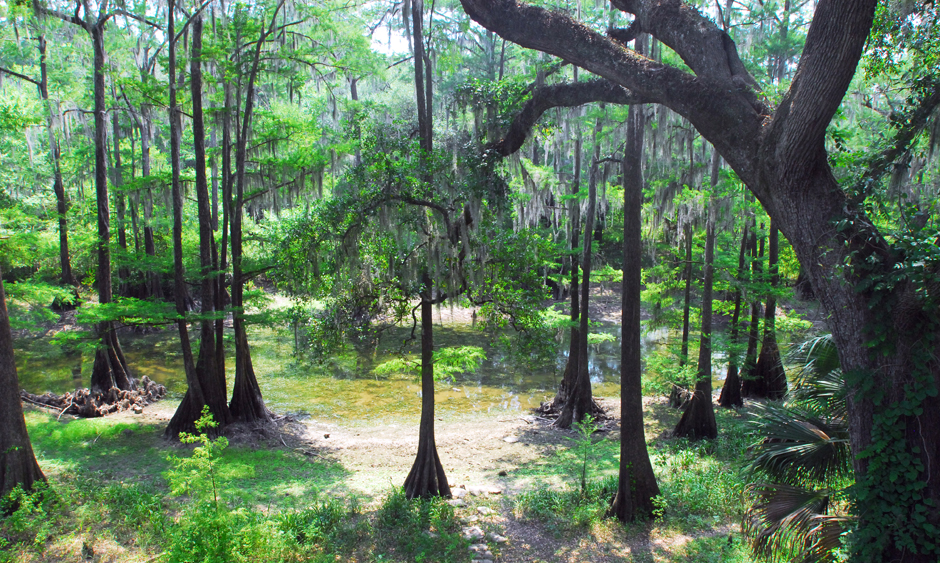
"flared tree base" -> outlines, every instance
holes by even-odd
[[[692,440],[707,439],[713,439],[717,437],[717,425],[712,404],[711,397],[700,391],[696,391],[690,400],[678,423],[673,432],[674,437],[685,437]]]
[[[131,391],[136,390],[136,384],[130,372],[116,333],[110,323],[104,323],[99,329],[101,339],[99,348],[96,352],[91,378],[90,387],[93,393],[107,393],[112,387],[124,391]]]
[[[741,393],[741,383],[737,366],[729,366],[728,373],[720,394],[718,401],[719,406],[726,408],[739,408],[743,406],[743,401]]]
[[[433,436],[421,438],[416,459],[405,481],[404,486],[406,497],[410,499],[419,498],[427,498],[437,496],[445,498],[451,498],[451,491],[442,465],[440,461]]]

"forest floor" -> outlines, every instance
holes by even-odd
[[[378,422],[366,419],[326,420],[284,418],[275,426],[260,428],[235,427],[226,433],[231,444],[219,458],[219,493],[229,506],[244,506],[271,517],[301,511],[324,499],[354,500],[356,518],[371,521],[369,534],[357,536],[364,545],[339,550],[331,561],[484,561],[484,551],[474,555],[465,550],[469,543],[489,551],[493,563],[751,561],[740,527],[746,502],[743,466],[750,441],[746,408],[739,412],[718,409],[719,439],[695,444],[668,436],[680,414],[659,397],[644,398],[647,442],[662,492],[655,521],[624,526],[603,517],[606,499],[603,487],[615,482],[619,453],[619,397],[599,397],[608,417],[587,443],[576,431],[557,429],[534,413],[498,411],[451,414],[437,418],[435,432],[438,452],[454,494],[455,534],[477,531],[487,537],[463,541],[459,552],[435,553],[435,543],[418,555],[391,544],[379,522],[393,492],[403,484],[417,450],[417,415]],[[176,406],[176,400],[163,400],[136,414],[128,410],[102,419],[77,419],[26,406],[28,426],[41,465],[55,488],[71,498],[99,499],[104,507],[90,508],[80,503],[55,517],[31,517],[44,522],[29,545],[0,519],[0,562],[55,561],[140,562],[165,560],[167,537],[139,523],[127,534],[119,532],[139,515],[115,517],[128,486],[148,493],[171,520],[186,512],[187,496],[172,495],[173,470],[192,447],[166,441],[161,435]],[[592,299],[592,319],[605,324],[620,322],[619,286],[597,286]],[[442,308],[436,313],[444,323],[472,321],[472,310]],[[589,492],[578,489],[582,469],[586,471]]]
[[[461,531],[487,533],[493,562],[599,562],[747,561],[739,524],[743,498],[737,469],[743,452],[741,414],[721,412],[718,421],[733,435],[705,449],[667,436],[679,413],[657,398],[644,399],[651,455],[663,490],[663,515],[655,522],[624,527],[602,517],[604,502],[580,505],[576,493],[582,462],[577,432],[556,429],[532,414],[478,414],[436,423],[436,438],[439,454],[457,501],[452,501]],[[403,482],[416,452],[417,424],[372,425],[363,420],[344,423],[287,420],[276,428],[237,428],[227,434],[231,444],[222,459],[219,477],[230,504],[247,503],[268,514],[301,509],[320,498],[356,498],[365,514],[376,514],[389,493]],[[27,417],[39,459],[52,483],[71,483],[76,473],[111,483],[143,485],[163,491],[173,456],[184,457],[189,448],[162,439],[162,432],[175,407],[171,400],[148,406],[141,415],[125,412],[102,419],[68,420],[29,407]],[[86,530],[50,538],[42,549],[24,550],[11,561],[75,561],[87,547],[97,562],[152,561],[159,548],[97,528],[90,522]],[[619,446],[619,400],[604,397],[599,401],[611,418],[592,438],[587,464],[588,480],[595,483],[616,475]],[[410,556],[396,557],[394,548],[375,558],[376,538],[364,554],[352,549],[349,561],[408,561]],[[426,561],[486,561],[466,555],[424,555]],[[551,490],[560,496],[538,496]]]

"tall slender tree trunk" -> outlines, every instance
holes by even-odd
[[[67,216],[69,208],[69,201],[64,185],[61,169],[61,156],[60,147],[55,130],[56,112],[48,92],[48,79],[46,59],[46,42],[44,34],[40,33],[37,39],[40,56],[40,94],[46,109],[46,128],[49,145],[50,155],[53,166],[53,188],[56,199],[60,248],[60,265],[61,271],[60,280],[63,285],[79,285],[73,273],[70,260]]]
[[[683,275],[685,279],[683,314],[683,324],[679,364],[683,368],[688,362],[690,331],[691,297],[692,267],[692,236],[693,232],[691,222],[687,222],[683,229],[685,246],[685,265]],[[687,385],[687,381],[673,382],[668,403],[672,408],[681,408],[685,403],[682,386]]]
[[[115,192],[116,212],[118,227],[118,243],[121,250],[118,271],[118,284],[120,296],[129,296],[129,271],[125,263],[127,259],[126,214],[126,199],[123,189],[123,173],[120,143],[120,126],[118,112],[113,112],[111,116],[113,136],[113,184]],[[112,98],[117,101],[115,94],[112,90]]]
[[[13,341],[2,280],[2,272],[0,272],[0,498],[5,497],[14,487],[19,486],[29,491],[36,482],[45,481],[45,477],[39,467],[31,446],[23,413],[14,356]]]
[[[739,335],[740,314],[742,306],[742,296],[741,285],[744,281],[750,226],[750,222],[746,222],[743,231],[739,253],[739,257],[734,298],[735,306],[731,323],[727,373],[718,402],[720,406],[727,408],[742,407],[743,403],[741,395],[741,379],[739,375],[739,356],[736,348]]]
[[[580,327],[580,293],[579,289],[580,261],[578,251],[581,226],[581,204],[579,198],[575,197],[570,201],[571,229],[570,256],[571,262],[570,311],[570,319],[571,325],[568,357],[562,379],[552,405],[552,410],[559,410],[563,408],[577,379],[579,365]],[[574,146],[574,176],[571,187],[571,194],[576,197],[580,190],[582,137],[579,123]],[[577,77],[577,69],[575,69],[575,80]]]
[[[599,148],[598,134],[601,128],[601,120],[597,118],[593,137],[595,150],[589,182],[588,204],[583,237],[583,243],[580,318],[580,324],[578,344],[578,363],[577,378],[569,391],[569,395],[554,425],[560,428],[568,428],[574,423],[581,422],[585,416],[595,411],[596,407],[593,400],[589,372],[588,352],[590,280],[592,261],[592,236],[596,206],[596,188],[598,172]]]
[[[236,149],[235,203],[232,216],[231,237],[233,274],[232,293],[233,318],[236,352],[236,364],[233,394],[230,406],[232,416],[237,420],[244,422],[265,422],[273,419],[273,415],[264,404],[260,389],[252,365],[244,318],[243,292],[245,279],[243,269],[242,228],[245,178],[247,155],[247,145],[254,105],[254,87],[260,63],[262,46],[271,32],[282,4],[278,4],[272,17],[269,27],[261,32],[255,47],[253,60],[245,95],[245,108]]]
[[[99,304],[111,303],[113,295],[112,288],[110,242],[110,213],[107,180],[104,63],[103,22],[88,24],[94,51],[94,110],[95,178],[98,234],[97,249],[98,262],[96,280],[98,287]],[[137,388],[131,375],[112,322],[105,321],[98,324],[100,344],[96,352],[91,378],[91,390],[98,393],[105,393],[113,387],[123,390],[131,390]]]
[[[752,376],[763,381],[758,387],[764,390],[764,397],[773,400],[781,400],[786,395],[787,389],[786,373],[783,367],[775,331],[776,297],[775,292],[779,277],[778,270],[778,243],[779,235],[775,222],[771,218],[769,237],[768,266],[768,273],[770,280],[770,291],[767,297],[764,318],[764,332],[761,350]]]
[[[163,299],[162,282],[160,273],[154,270],[153,265],[156,259],[156,253],[153,224],[153,190],[151,181],[146,181],[143,196],[143,205],[144,225],[143,229],[145,253],[148,257],[148,268],[146,286],[146,296]],[[141,176],[146,179],[151,175],[151,159],[150,146],[152,125],[148,105],[142,104],[140,114],[139,125],[141,141]]]
[[[439,496],[449,498],[451,493],[445,473],[437,452],[434,431],[434,412],[435,408],[433,362],[433,317],[432,292],[433,282],[426,272],[421,278],[425,288],[422,295],[421,311],[422,325],[422,338],[421,342],[422,352],[421,372],[422,384],[422,406],[418,449],[415,461],[404,483],[404,487],[407,498]]]
[[[195,428],[195,421],[200,418],[203,405],[207,405],[214,419],[220,425],[214,430],[221,431],[233,418],[226,401],[225,375],[218,363],[214,322],[211,318],[215,310],[216,299],[215,294],[217,278],[213,274],[214,240],[211,227],[211,216],[206,174],[205,135],[202,105],[202,83],[201,60],[203,26],[201,16],[197,16],[192,20],[193,40],[191,70],[191,84],[193,103],[193,123],[197,205],[198,210],[200,241],[200,265],[201,311],[203,318],[200,322],[200,349],[198,358],[192,368],[192,382],[165,432],[168,437],[176,437],[181,432],[192,432]],[[179,156],[179,110],[175,103],[176,89],[171,85],[171,110],[175,115],[171,120],[171,129],[174,133],[174,247],[181,251],[181,240],[176,230],[181,216],[182,201],[177,205],[177,198],[180,194],[178,184]],[[176,292],[178,313],[184,305],[181,292]],[[175,47],[171,45],[171,69],[175,62]],[[177,261],[177,271],[182,268],[181,254]],[[185,321],[181,326],[181,338],[186,330]],[[192,353],[190,349],[188,361],[192,362]]]
[[[712,308],[715,232],[715,202],[713,194],[709,204],[706,232],[703,285],[702,324],[695,390],[674,431],[675,436],[697,439],[713,439],[717,437],[717,427],[712,400],[712,371],[711,367],[712,341]],[[720,157],[716,151],[713,155],[711,174],[712,195],[717,185],[718,173],[720,169]]]
[[[759,339],[760,297],[756,295],[752,297],[751,318],[748,335],[748,346],[742,371],[743,375],[741,391],[742,397],[748,398],[753,397],[765,397],[764,379],[756,377],[755,371],[756,367]],[[752,283],[760,283],[763,278],[762,263],[765,241],[762,236],[758,247],[756,239],[756,232],[751,237],[752,273]],[[761,224],[762,231],[765,224]]]
[[[618,486],[609,513],[624,522],[651,517],[654,508],[653,500],[660,492],[650,461],[646,444],[643,411],[641,378],[642,374],[641,341],[641,213],[644,183],[643,176],[643,146],[646,123],[645,108],[640,105],[631,105],[628,111],[626,141],[623,163],[624,193],[624,215],[621,347],[621,421]],[[636,48],[639,53],[645,52],[646,35],[642,35],[636,42]]]
[[[170,0],[168,6],[168,35],[171,39],[168,46],[169,66],[169,110],[171,153],[173,216],[174,297],[177,316],[177,324],[183,356],[185,373],[188,387],[183,401],[165,431],[165,436],[173,438],[177,436],[181,430],[192,431],[195,427],[184,423],[186,419],[193,418],[189,413],[199,413],[207,402],[206,396],[196,372],[186,318],[187,310],[184,287],[185,283],[182,254],[182,214],[183,202],[180,184],[180,128],[179,117],[180,109],[177,104],[176,71],[176,45],[174,40],[175,34],[175,0]],[[216,430],[221,432],[225,421],[224,414],[217,411],[211,413],[220,426]]]

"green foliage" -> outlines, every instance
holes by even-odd
[[[587,485],[588,467],[593,449],[593,445],[592,435],[597,429],[596,423],[592,415],[586,414],[582,420],[577,422],[576,427],[578,435],[575,448],[581,461],[580,481],[581,491],[583,495]]]
[[[77,305],[77,296],[71,289],[52,285],[41,281],[25,280],[14,283],[5,284],[4,289],[7,296],[7,304],[12,330],[37,330],[45,323],[54,322],[59,318],[59,314],[51,310],[51,305],[55,303],[62,305]]]
[[[567,487],[561,490],[543,487],[521,493],[514,500],[514,509],[519,516],[536,519],[545,523],[549,529],[557,534],[564,532],[583,531],[599,523],[604,519],[610,503],[617,489],[617,476],[610,476],[603,479],[585,482],[579,489]]]
[[[661,512],[664,525],[678,527],[682,529],[697,529],[715,525],[725,519],[738,519],[742,512],[744,485],[740,468],[749,439],[740,421],[725,413],[715,413],[720,417],[719,426],[722,430],[715,441],[689,441],[683,438],[660,442],[651,452],[651,459],[661,488],[661,497],[656,508]]]
[[[421,562],[462,560],[466,555],[468,542],[459,535],[459,523],[453,508],[439,497],[408,499],[402,488],[395,488],[385,498],[377,513],[376,530],[384,536],[384,540],[380,546],[393,549],[395,553],[405,557],[410,561]]]
[[[650,351],[644,358],[645,365],[641,382],[643,396],[665,396],[670,394],[674,384],[684,388],[689,388],[695,380],[697,372],[697,366],[690,362],[683,366],[679,365],[678,355],[667,349]]]
[[[822,336],[805,342],[793,356],[800,366],[796,383],[784,404],[771,403],[753,406],[756,416],[751,422],[755,434],[761,439],[751,448],[748,472],[757,480],[747,487],[751,505],[746,513],[744,529],[756,553],[773,560],[830,561],[836,558],[845,533],[854,520],[848,513],[848,488],[852,481],[852,457],[849,445],[845,384],[831,336]]]
[[[443,348],[433,351],[434,381],[443,381],[453,379],[456,375],[475,372],[486,357],[483,348],[476,346],[457,346]],[[373,373],[378,376],[386,376],[405,373],[420,377],[421,365],[420,361],[405,357],[398,357],[384,362],[373,369]]]
[[[46,483],[38,482],[27,492],[19,484],[0,500],[0,536],[12,544],[19,544],[31,548],[40,548],[54,533],[59,515],[62,510],[61,500]],[[2,552],[0,552],[0,561],[7,561]]]

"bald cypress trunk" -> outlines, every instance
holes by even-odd
[[[644,186],[642,169],[644,136],[646,123],[644,106],[630,105],[627,121],[627,136],[623,162],[624,190],[624,226],[623,255],[621,377],[621,423],[618,486],[609,512],[622,522],[648,518],[653,514],[653,499],[660,494],[647,449],[644,429],[641,379],[642,373],[641,342],[641,212]],[[639,52],[645,52],[645,36],[636,41]]]
[[[191,69],[191,85],[193,104],[193,124],[197,206],[200,240],[200,266],[199,275],[201,302],[200,339],[199,355],[192,367],[191,383],[183,399],[166,430],[166,436],[176,437],[181,432],[194,432],[195,422],[200,418],[203,405],[207,405],[214,419],[219,425],[215,430],[220,431],[231,422],[233,417],[227,404],[225,374],[218,362],[215,322],[211,318],[215,312],[217,278],[213,273],[214,240],[211,225],[211,216],[206,171],[205,136],[202,103],[202,83],[201,60],[203,26],[201,16],[197,16],[192,22],[193,38]],[[174,177],[174,202],[178,193],[178,179]],[[174,166],[178,167],[179,156],[177,151],[174,155]],[[177,220],[177,205],[174,205],[174,226]],[[181,297],[177,296],[177,310],[182,306]],[[178,123],[170,127],[179,135]],[[175,47],[170,53],[175,65]],[[171,93],[175,103],[175,87]],[[178,243],[174,232],[174,247]],[[176,267],[182,268],[181,258]],[[192,362],[192,351],[189,355]]]
[[[421,341],[421,367],[422,405],[418,447],[416,458],[404,484],[405,495],[409,498],[437,496],[449,498],[451,493],[447,478],[437,452],[434,431],[434,418],[435,400],[433,358],[433,316],[432,293],[433,281],[426,272],[421,278],[425,288],[422,294],[421,313],[422,336]]]
[[[574,386],[577,379],[579,363],[580,323],[580,293],[579,288],[580,260],[577,250],[579,243],[581,224],[580,201],[576,196],[571,202],[571,232],[570,255],[571,260],[570,317],[571,325],[569,339],[569,352],[563,376],[552,405],[552,409],[561,409],[568,399],[571,390]],[[574,155],[574,177],[571,188],[571,194],[577,196],[580,190],[581,166],[581,154],[582,142],[580,125],[576,125],[578,129],[575,142]],[[577,73],[575,68],[575,78]]]
[[[694,392],[673,433],[676,436],[697,439],[705,438],[712,439],[717,438],[717,427],[712,400],[712,312],[715,230],[715,203],[713,197],[710,202],[706,227],[706,237],[704,261],[703,292],[701,315],[702,322],[697,372]],[[720,157],[715,151],[712,161],[711,179],[712,193],[717,185],[717,179],[720,166]]]
[[[113,299],[110,245],[111,238],[109,197],[107,181],[104,64],[103,21],[86,25],[91,35],[94,54],[94,111],[95,178],[97,213],[97,252],[98,262],[96,280],[100,305],[110,303]],[[111,321],[100,322],[97,328],[100,344],[96,351],[90,386],[93,392],[104,393],[114,387],[123,390],[134,390],[136,386],[127,364]]]
[[[750,224],[746,222],[740,245],[737,275],[737,283],[735,289],[735,306],[731,324],[727,375],[718,402],[720,406],[727,408],[742,407],[743,403],[741,395],[741,380],[739,374],[739,356],[736,349],[739,333],[740,314],[742,306],[742,297],[741,284],[744,280]]]
[[[19,394],[19,386],[14,358],[13,342],[2,279],[0,272],[0,499],[17,486],[29,491],[35,483],[46,480],[35,458],[28,435]]]
[[[773,219],[770,224],[768,262],[768,273],[770,280],[770,291],[767,297],[764,318],[764,333],[760,353],[751,377],[761,380],[756,389],[763,389],[763,397],[773,400],[781,400],[787,393],[787,381],[781,358],[775,330],[776,298],[774,292],[778,283],[778,242],[779,234]]]
[[[55,132],[55,123],[56,117],[53,105],[49,98],[48,87],[48,78],[46,60],[46,42],[44,34],[40,34],[37,39],[40,56],[40,83],[39,88],[46,110],[46,126],[50,155],[53,166],[53,187],[56,200],[60,246],[60,280],[63,285],[79,285],[73,273],[70,260],[67,215],[69,207],[68,195],[65,190],[61,169],[61,152],[57,136]]]
[[[281,4],[272,16],[270,27],[262,31],[256,43],[245,96],[245,108],[236,148],[235,204],[232,211],[231,236],[233,274],[232,289],[233,325],[235,336],[236,355],[235,378],[232,399],[230,403],[231,414],[237,420],[244,422],[266,422],[273,419],[273,415],[264,404],[260,389],[253,368],[244,317],[244,303],[243,298],[245,278],[243,267],[243,237],[242,228],[245,181],[247,158],[247,143],[254,106],[255,85],[261,58],[262,46],[273,28]]]
[[[590,175],[588,203],[583,240],[582,270],[578,349],[578,364],[577,377],[569,391],[568,397],[554,425],[560,428],[567,428],[583,420],[585,416],[593,413],[597,409],[593,400],[588,365],[588,351],[590,280],[592,265],[592,241],[596,204],[596,190],[599,154],[598,133],[601,128],[601,120],[597,119],[594,134],[595,153]]]
[[[742,397],[764,397],[763,379],[756,377],[755,372],[759,342],[759,332],[760,300],[759,296],[752,296],[751,317],[748,335],[748,345],[742,371],[742,384],[741,391]],[[762,261],[764,253],[764,238],[760,239],[759,250],[756,240],[756,232],[751,236],[752,276],[752,283],[759,283],[762,278]],[[764,225],[760,224],[762,230]]]

